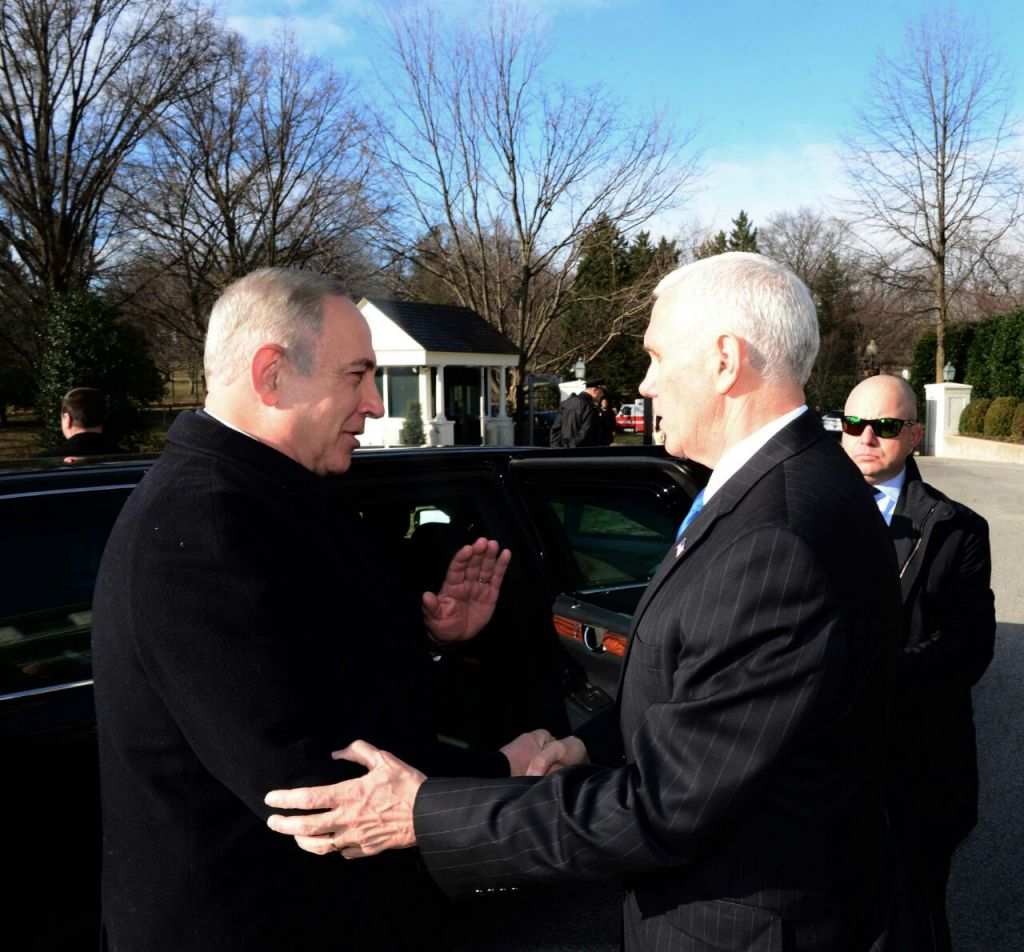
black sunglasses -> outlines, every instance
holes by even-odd
[[[854,436],[860,436],[867,426],[871,427],[875,435],[881,438],[892,439],[898,437],[904,427],[913,424],[917,421],[892,418],[885,418],[869,419],[845,414],[842,418],[842,428],[844,433]]]

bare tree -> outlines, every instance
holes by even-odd
[[[677,201],[696,172],[695,160],[658,119],[629,124],[620,109],[599,87],[580,91],[547,83],[543,78],[541,49],[536,36],[507,5],[492,5],[487,29],[481,32],[449,29],[431,11],[414,11],[392,22],[394,62],[387,73],[394,120],[382,134],[383,153],[404,214],[390,250],[442,283],[456,302],[475,310],[518,345],[520,375],[531,366],[554,322],[568,305],[574,270],[588,225],[603,216],[627,233]]]
[[[365,245],[385,208],[371,179],[372,162],[367,124],[356,105],[358,101],[351,83],[318,61],[301,54],[289,38],[274,48],[248,49],[240,38],[231,35],[203,93],[183,102],[156,127],[124,187],[121,199],[133,226],[135,239],[122,276],[125,290],[134,293],[132,308],[170,329],[181,339],[201,347],[211,303],[227,283],[260,266],[317,267],[358,283],[372,266]]]
[[[189,0],[0,0],[0,241],[10,252],[0,256],[3,289],[22,303],[43,306],[49,294],[84,286],[99,271],[119,222],[106,199],[123,162],[171,106],[194,95],[214,46],[215,31],[209,11]],[[28,343],[22,335],[8,335],[8,343],[29,359]]]
[[[930,298],[926,305],[937,332],[936,379],[940,381],[945,360],[944,335],[953,294],[966,283],[1022,215],[1022,182],[1011,150],[1016,134],[1009,117],[1007,85],[1000,61],[988,44],[968,24],[950,12],[925,20],[908,30],[906,47],[900,59],[880,58],[870,101],[847,148],[847,166],[857,197],[854,207],[857,221],[873,231],[878,278],[904,293],[927,285]]]

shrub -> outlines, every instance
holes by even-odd
[[[972,399],[962,412],[959,423],[959,430],[960,434],[980,435],[983,431],[985,416],[992,401],[987,398]]]
[[[407,408],[405,421],[398,437],[402,446],[422,446],[425,441],[420,402],[410,402]]]
[[[1009,437],[1014,414],[1019,404],[1017,397],[999,397],[992,401],[985,415],[983,432],[986,437],[1001,438]]]
[[[1020,403],[1015,411],[1011,424],[1010,437],[1014,442],[1024,443],[1024,402]]]
[[[993,394],[1017,397],[1024,397],[1022,386],[1022,363],[1024,363],[1024,311],[1017,312],[1000,317],[996,323],[989,350],[988,361],[989,386]]]
[[[113,440],[128,448],[134,444],[134,435],[141,427],[141,408],[146,404],[158,400],[163,393],[163,380],[149,353],[144,337],[138,329],[122,322],[116,309],[99,297],[86,292],[72,292],[54,298],[49,308],[46,321],[40,332],[43,356],[36,381],[35,405],[48,431],[49,443],[60,441],[59,412],[62,395],[73,387],[88,386],[100,388],[108,398],[109,410],[105,430]]]

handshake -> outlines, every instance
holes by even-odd
[[[501,751],[509,762],[511,776],[542,776],[552,773],[564,767],[588,763],[588,757],[585,745],[576,737],[571,735],[558,740],[546,730],[539,729],[522,734],[501,748]]]

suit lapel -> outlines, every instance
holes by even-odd
[[[681,539],[672,545],[644,593],[634,614],[631,637],[651,602],[666,580],[698,550],[717,522],[729,514],[761,479],[776,466],[822,436],[824,432],[819,421],[810,411],[806,411],[776,434],[721,487],[689,526]]]

